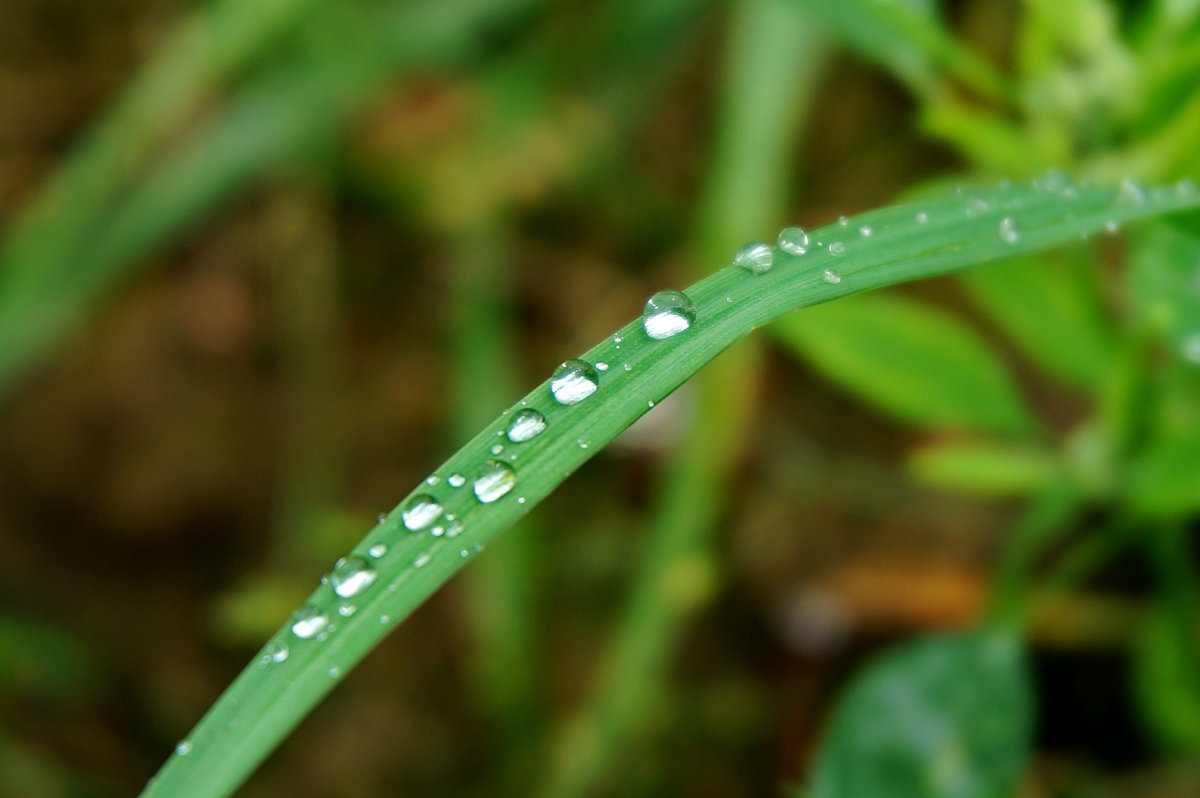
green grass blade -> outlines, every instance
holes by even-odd
[[[1025,437],[1037,429],[1031,415],[1016,390],[1002,362],[974,332],[954,316],[909,297],[878,294],[862,296],[846,302],[821,306],[803,314],[789,314],[774,325],[774,330],[785,344],[833,381],[904,421],[924,426],[980,430]]]
[[[1200,194],[1169,189],[1134,192],[1108,187],[1082,187],[1066,192],[1022,185],[980,190],[872,211],[854,219],[852,229],[869,224],[876,234],[846,242],[841,256],[821,247],[799,257],[775,253],[775,268],[757,275],[732,265],[685,289],[696,305],[697,319],[689,330],[662,341],[646,337],[639,318],[581,355],[588,363],[606,362],[596,394],[571,407],[555,403],[545,381],[466,444],[365,537],[351,554],[370,559],[369,549],[383,543],[389,550],[373,562],[379,578],[351,601],[340,597],[325,583],[310,596],[311,607],[331,621],[322,634],[300,640],[286,624],[268,644],[288,647],[288,658],[274,662],[265,648],[217,701],[143,794],[149,796],[223,796],[233,791],[281,740],[399,620],[409,614],[499,533],[519,519],[596,452],[730,344],[786,312],[871,289],[957,270],[984,261],[1060,245],[1103,229],[1110,218],[1122,222],[1200,207]],[[419,494],[433,494],[463,528],[457,536],[407,532],[401,524],[401,508]],[[470,483],[495,458],[510,464],[517,476],[512,490],[492,503],[480,503]],[[512,413],[523,407],[537,408],[547,419],[547,430],[524,444],[500,443]],[[815,239],[828,243],[844,239],[847,228],[834,224],[811,231]],[[843,281],[832,286],[821,277],[826,269],[838,269]],[[468,477],[465,487],[453,487],[448,478],[459,473]],[[1021,231],[1017,237],[998,235],[1004,229]]]

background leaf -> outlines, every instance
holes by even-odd
[[[1017,435],[1032,433],[1035,425],[999,359],[974,332],[950,315],[921,302],[898,295],[870,295],[788,316],[778,322],[775,329],[782,341],[834,381],[882,409],[906,421],[926,426],[967,428]]]
[[[855,680],[838,707],[814,762],[811,798],[1001,798],[1012,794],[1031,745],[1032,711],[1030,689],[1019,641],[1008,631],[983,631],[969,634],[935,637],[906,645],[880,659]]]

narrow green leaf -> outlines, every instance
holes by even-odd
[[[307,611],[330,621],[321,632],[301,638],[287,622],[209,711],[146,790],[144,796],[225,796],[242,783],[259,763],[380,639],[500,533],[549,494],[556,486],[672,390],[739,338],[789,311],[879,287],[954,271],[977,263],[1062,244],[1101,230],[1110,217],[1122,222],[1200,206],[1200,195],[1172,190],[1152,190],[1136,202],[1127,202],[1118,189],[1085,187],[1065,193],[1042,186],[1004,186],[880,209],[855,218],[850,230],[869,225],[874,235],[860,237],[838,223],[811,231],[814,240],[841,243],[841,255],[822,246],[797,257],[773,250],[774,268],[758,275],[732,264],[686,289],[697,311],[690,328],[663,341],[647,337],[639,318],[580,356],[589,363],[606,362],[595,394],[574,405],[560,405],[551,398],[549,382],[544,382],[454,454],[363,539],[350,554],[373,564],[377,578],[349,600],[324,582],[311,594]],[[491,452],[516,412],[530,407],[544,414],[546,431],[497,455]],[[500,458],[514,466],[512,490],[483,504],[470,485],[493,468],[488,462]],[[411,533],[402,524],[402,510],[421,495],[432,495],[443,505],[445,522]],[[822,274],[835,268],[842,278],[832,285]],[[315,622],[295,627],[303,633],[314,632]]]
[[[1060,464],[1050,452],[1024,445],[982,442],[945,442],[923,448],[912,454],[909,465],[916,478],[936,487],[986,496],[1020,496],[1041,491],[1060,477]]]
[[[909,644],[881,658],[858,677],[840,701],[815,759],[811,798],[1001,798],[1012,794],[1029,752],[1032,728],[1032,703],[1022,649],[1014,632],[985,631],[964,635],[935,637]]]
[[[1124,483],[1124,490],[1129,504],[1141,514],[1161,518],[1179,517],[1200,509],[1200,430],[1190,437],[1168,438],[1153,446],[1134,462]]]
[[[1113,353],[1113,333],[1105,321],[1099,298],[1099,278],[1094,259],[1081,257],[1087,250],[1073,249],[1060,253],[1052,253],[994,264],[963,272],[960,278],[974,300],[1012,339],[1028,355],[1051,374],[1073,386],[1094,390],[1102,380]]]
[[[779,337],[829,378],[896,417],[922,426],[966,428],[1018,435],[1030,433],[1036,427],[1001,363],[984,342],[956,318],[918,301],[900,296],[868,295],[786,316],[774,326]]]

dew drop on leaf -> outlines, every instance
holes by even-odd
[[[321,632],[328,626],[329,618],[320,608],[312,604],[306,604],[292,616],[291,631],[298,637],[304,639],[312,638]]]
[[[360,594],[374,582],[377,577],[377,572],[367,561],[360,557],[352,556],[339,559],[335,565],[331,574],[331,582],[334,592],[340,597],[349,598]]]
[[[1005,217],[999,222],[998,235],[1002,242],[1009,244],[1016,244],[1019,240],[1020,234],[1015,221],[1012,217]]]
[[[655,293],[646,302],[643,313],[643,327],[648,337],[657,340],[669,338],[689,329],[696,319],[696,309],[692,300],[681,291],[668,290]]]
[[[502,461],[489,460],[480,471],[473,484],[473,490],[478,500],[485,504],[494,502],[512,490],[516,483],[516,474],[512,467]]]
[[[431,525],[443,513],[443,507],[432,496],[425,494],[414,496],[402,512],[402,520],[405,527],[411,531],[419,531]]]
[[[780,231],[777,239],[777,243],[780,249],[792,255],[800,256],[807,252],[810,241],[808,234],[801,227],[789,226]]]
[[[572,359],[561,364],[552,375],[550,382],[550,390],[554,400],[563,405],[576,405],[591,396],[599,388],[599,376],[595,369],[588,363],[582,360]]]
[[[773,264],[773,254],[770,247],[763,242],[753,241],[744,245],[735,252],[733,259],[733,265],[743,268],[754,274],[761,274],[770,270]]]
[[[515,443],[527,442],[537,437],[547,428],[547,423],[542,413],[533,409],[525,409],[518,412],[513,418],[508,426],[506,433],[508,440]]]
[[[839,284],[842,280],[841,274],[832,269],[825,269],[822,273],[822,280],[827,283],[832,284]]]

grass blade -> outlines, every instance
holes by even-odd
[[[494,537],[526,513],[591,456],[730,344],[785,312],[896,283],[947,273],[981,262],[1060,245],[1103,229],[1110,220],[1125,222],[1200,207],[1200,195],[1192,191],[1083,187],[1061,190],[1021,185],[977,190],[862,214],[852,224],[872,226],[874,236],[845,244],[840,256],[823,247],[797,257],[775,252],[775,267],[757,275],[735,266],[724,268],[685,290],[696,305],[697,319],[689,330],[661,341],[648,338],[637,319],[580,356],[589,363],[608,362],[596,395],[568,407],[553,401],[546,381],[475,436],[366,536],[352,554],[372,561],[378,579],[351,600],[338,596],[328,584],[319,585],[310,598],[310,611],[329,619],[322,633],[301,639],[287,623],[218,700],[145,792],[144,796],[222,796],[231,793],[286,735],[390,629],[444,583]],[[480,503],[470,485],[497,455],[490,453],[516,410],[533,407],[545,415],[547,430],[526,443],[508,445],[503,456],[517,474],[513,489],[493,502]],[[433,494],[463,530],[459,535],[407,532],[402,523],[402,508],[421,494]],[[844,238],[844,227],[834,224],[813,231],[814,238],[829,243]],[[821,274],[832,267],[844,276],[832,286]],[[454,487],[449,478],[460,473],[468,478],[464,487]],[[388,547],[385,555],[372,559],[370,550],[381,544]],[[281,662],[271,656],[285,647],[289,654]],[[352,604],[352,615],[338,612]]]

